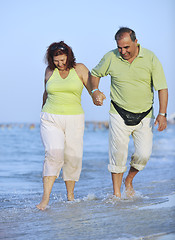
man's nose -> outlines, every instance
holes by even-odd
[[[121,51],[122,54],[125,54],[126,53],[126,49],[124,48],[122,48]]]

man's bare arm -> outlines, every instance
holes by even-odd
[[[159,103],[159,113],[165,113],[167,112],[168,96],[168,89],[162,89],[158,91]],[[163,131],[167,126],[167,121],[166,117],[163,116],[159,114],[158,115],[155,122],[155,127],[158,123],[158,131]]]

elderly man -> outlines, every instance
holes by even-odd
[[[135,151],[131,158],[130,169],[125,181],[126,192],[129,197],[134,195],[134,191],[132,183],[134,176],[141,170],[143,170],[150,157],[152,150],[152,140],[153,136],[152,131],[154,120],[153,111],[152,107],[153,101],[153,88],[158,91],[159,101],[159,113],[155,121],[155,125],[158,125],[158,130],[162,131],[166,128],[167,124],[166,114],[168,98],[168,91],[165,76],[160,62],[153,52],[141,47],[137,41],[135,33],[132,29],[126,28],[120,28],[115,36],[118,48],[107,53],[96,67],[91,70],[91,75],[92,98],[95,105],[102,105],[102,102],[105,97],[103,93],[98,90],[100,78],[109,75],[111,76],[111,89],[110,94],[111,100],[109,126],[109,161],[108,170],[112,173],[113,188],[115,196],[121,198],[121,193],[120,189],[124,172],[127,170],[126,165],[128,153],[128,146],[130,134],[133,138],[135,147]]]

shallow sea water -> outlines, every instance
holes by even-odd
[[[175,239],[175,139],[175,125],[169,125],[166,131],[159,133],[155,128],[154,133],[154,142],[152,155],[145,169],[136,175],[134,182],[134,187],[136,191],[135,197],[128,199],[125,194],[123,184],[122,187],[122,199],[120,200],[112,196],[112,185],[111,176],[107,169],[108,161],[108,129],[103,128],[94,130],[92,125],[85,129],[84,140],[84,147],[83,166],[80,180],[75,187],[75,202],[66,202],[66,192],[65,185],[61,177],[55,182],[51,196],[49,207],[44,211],[39,211],[35,206],[40,202],[42,195],[42,168],[44,156],[44,150],[41,142],[39,128],[37,123],[33,129],[30,125],[13,124],[5,127],[1,125],[0,132],[0,170],[0,239],[21,240],[25,239],[36,240],[54,239],[63,240],[73,239],[80,240],[98,240],[119,239],[123,240],[128,239],[132,240],[142,239],[165,240]],[[129,162],[134,149],[132,138],[129,144],[128,162],[127,165],[129,170]],[[123,176],[126,177],[127,173]]]

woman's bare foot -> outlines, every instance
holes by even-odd
[[[70,201],[74,201],[74,193],[68,193],[67,196],[67,200]]]
[[[48,205],[49,201],[49,199],[42,199],[42,201],[40,202],[41,203],[35,206],[40,210],[44,211]]]

